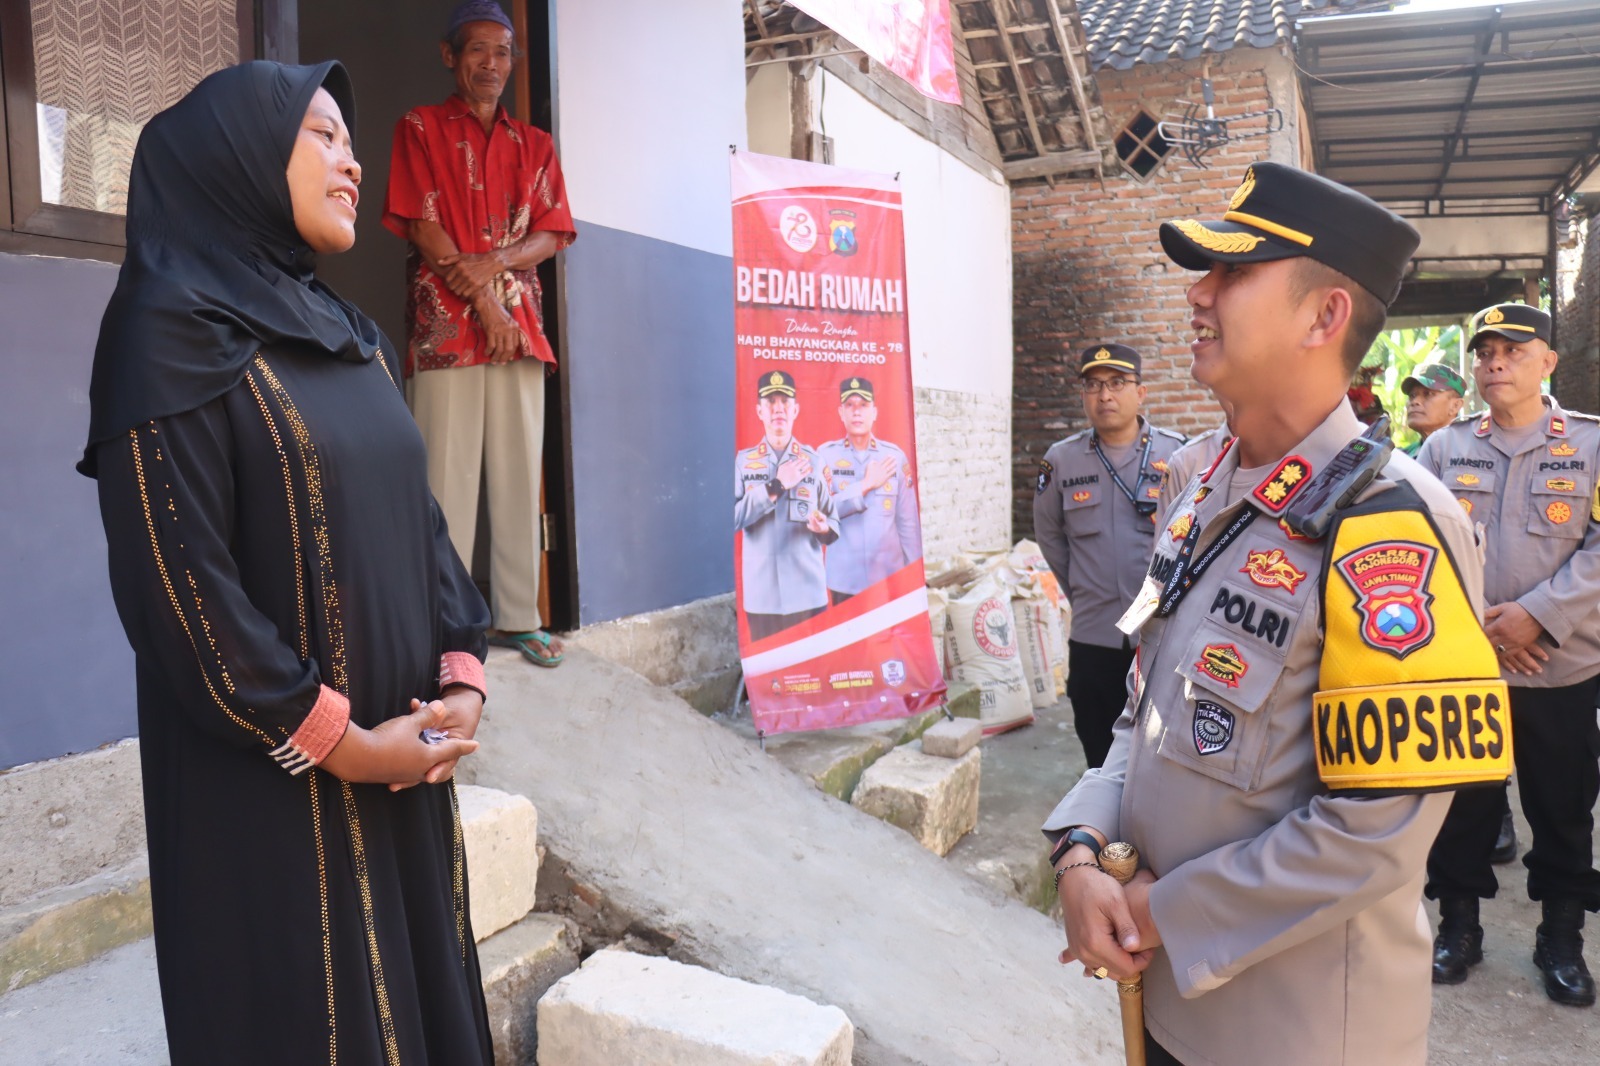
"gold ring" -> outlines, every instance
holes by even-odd
[[[1104,966],[1100,966],[1091,972],[1095,979],[1105,979],[1109,974],[1109,970]]]

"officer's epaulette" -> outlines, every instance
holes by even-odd
[[[1069,435],[1063,439],[1062,443],[1070,443],[1079,441],[1087,438],[1092,432],[1092,426]]]
[[[1175,440],[1180,443],[1186,443],[1189,439],[1179,432],[1162,427],[1152,427],[1153,432],[1158,435],[1166,437]]]
[[[1581,420],[1596,423],[1600,423],[1600,415],[1586,413],[1569,410],[1564,410],[1563,413],[1567,418]]]

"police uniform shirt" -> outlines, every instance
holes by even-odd
[[[816,449],[839,522],[840,536],[826,551],[827,588],[854,596],[922,555],[920,524],[909,459],[897,445],[872,437],[864,450],[853,450],[847,437],[826,443]],[[894,459],[897,472],[881,486],[862,492],[860,484],[869,462]]]
[[[1210,467],[1221,453],[1223,446],[1232,435],[1225,421],[1221,425],[1188,440],[1167,460],[1161,483],[1157,523],[1161,525],[1177,499],[1194,479]]]
[[[1366,758],[1381,698],[1335,741],[1331,721],[1319,731],[1314,698],[1320,688],[1342,697],[1347,685],[1328,683],[1336,667],[1363,685],[1389,667],[1446,662],[1447,677],[1480,677],[1504,694],[1481,627],[1481,581],[1470,527],[1448,494],[1407,457],[1395,454],[1363,498],[1420,497],[1400,527],[1394,511],[1363,520],[1434,542],[1394,554],[1408,576],[1433,573],[1433,607],[1409,618],[1410,630],[1376,636],[1413,655],[1409,661],[1362,647],[1350,634],[1365,619],[1345,582],[1329,574],[1326,660],[1322,620],[1326,542],[1292,534],[1280,518],[1303,484],[1364,428],[1342,401],[1320,426],[1242,495],[1226,491],[1239,466],[1233,445],[1157,531],[1151,577],[1169,577],[1185,537],[1198,525],[1195,554],[1200,556],[1250,507],[1258,516],[1224,547],[1171,614],[1144,622],[1130,683],[1130,706],[1118,721],[1107,762],[1084,776],[1045,822],[1046,833],[1084,824],[1135,845],[1157,876],[1149,902],[1163,943],[1145,974],[1147,1026],[1160,1043],[1190,1066],[1348,1066],[1424,1064],[1431,1002],[1429,929],[1420,905],[1425,857],[1451,803],[1448,791],[1357,798],[1324,785],[1317,758],[1323,739],[1338,747],[1338,768],[1354,773],[1356,737]],[[1428,655],[1406,646],[1427,623]],[[1443,569],[1452,557],[1460,572],[1447,596]],[[1341,525],[1334,547],[1347,547]]]
[[[1124,647],[1124,636],[1114,625],[1141,585],[1150,556],[1155,526],[1151,517],[1138,515],[1132,502],[1119,490],[1094,450],[1094,430],[1084,430],[1056,443],[1047,452],[1037,474],[1034,519],[1035,539],[1072,606],[1072,639],[1080,643],[1117,648]],[[1149,462],[1153,476],[1136,488],[1139,500],[1158,501],[1162,468],[1185,440],[1180,434],[1151,426],[1141,417],[1141,433],[1118,472],[1125,485],[1135,490],[1144,433],[1150,433]]]
[[[1496,425],[1487,412],[1461,419],[1431,434],[1417,460],[1444,483],[1479,532],[1484,554],[1486,603],[1518,603],[1545,629],[1538,645],[1550,655],[1540,674],[1507,676],[1517,687],[1559,687],[1574,684],[1600,671],[1600,419],[1565,411],[1548,396],[1542,421],[1511,433]]]
[[[828,603],[822,546],[838,536],[839,526],[816,452],[792,439],[780,453],[766,441],[737,453],[734,473],[736,530],[743,530],[742,565],[742,596],[745,613],[783,615],[825,607]],[[776,476],[781,463],[797,455],[808,458],[812,472],[774,499],[765,485]],[[828,534],[814,534],[806,525],[813,510],[820,510],[828,520]]]

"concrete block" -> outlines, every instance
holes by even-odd
[[[11,907],[57,888],[73,885],[143,859],[145,839],[138,741],[128,740],[86,753],[0,770],[0,908]]]
[[[536,1060],[537,1002],[557,981],[578,968],[581,936],[573,920],[552,914],[534,913],[483,941],[479,948],[480,971],[494,1046],[495,1066],[533,1066]]]
[[[844,1011],[772,988],[749,983],[662,958],[608,949],[591,956],[578,971],[559,981],[538,1004],[538,1066],[615,1066],[624,1062],[661,1066],[850,1066],[855,1031]]]
[[[537,811],[527,798],[494,789],[458,784],[457,793],[467,860],[471,922],[475,940],[480,941],[522,919],[535,905],[538,865],[537,842]]]
[[[952,681],[947,683],[946,708],[952,717],[978,719],[981,715],[981,691],[978,686],[968,683]]]
[[[941,722],[931,727],[921,735],[921,749],[924,754],[950,759],[958,759],[977,746],[983,735],[982,723],[974,719],[955,719]]]
[[[959,839],[977,825],[982,750],[975,748],[957,760],[944,759],[901,747],[873,764],[863,775],[850,801],[855,807],[910,832],[924,847],[943,857]]]

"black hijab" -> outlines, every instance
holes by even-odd
[[[348,74],[338,61],[298,67],[256,60],[216,72],[145,126],[135,152],[129,184],[126,257],[101,324],[90,385],[91,428],[79,472],[95,477],[94,446],[143,422],[197,408],[237,386],[254,354],[264,346],[294,345],[349,361],[369,361],[384,341],[376,324],[314,277],[315,256],[295,227],[286,171],[309,102],[319,87],[328,89],[353,130],[354,102]]]

